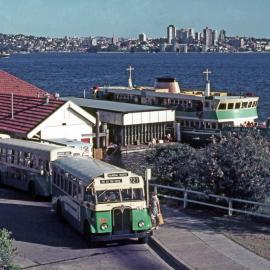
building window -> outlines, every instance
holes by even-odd
[[[205,108],[209,108],[209,102],[205,102]]]

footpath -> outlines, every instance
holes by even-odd
[[[214,270],[248,270],[270,270],[270,261],[267,260],[255,254],[229,239],[221,233],[207,225],[205,221],[199,218],[188,216],[180,211],[168,207],[164,207],[163,212],[165,224],[160,227],[159,230],[155,230],[151,241],[155,246],[159,246],[168,256],[171,260],[176,262],[176,268],[183,269]]]

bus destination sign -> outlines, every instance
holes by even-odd
[[[107,177],[124,177],[128,176],[128,173],[111,173],[107,174]]]
[[[108,179],[106,180],[100,180],[100,184],[105,184],[118,183],[122,183],[122,179]]]

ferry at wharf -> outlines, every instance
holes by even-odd
[[[212,91],[210,83],[209,74],[211,74],[210,70],[206,69],[203,73],[206,77],[206,85],[204,90],[196,89],[181,89],[176,79],[171,77],[161,77],[157,78],[154,87],[144,86],[133,86],[131,72],[135,69],[130,66],[127,70],[129,73],[128,86],[107,86],[101,87],[95,86],[92,90],[92,97],[102,99],[125,102],[157,106],[162,106],[175,109],[176,117],[175,134],[180,128],[182,141],[193,142],[206,142],[211,140],[212,135],[220,136],[220,131],[225,127],[253,126],[258,117],[257,108],[259,98],[251,93],[241,94],[236,94],[223,91]]]

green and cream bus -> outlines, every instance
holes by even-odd
[[[0,183],[6,185],[14,187],[28,192],[32,197],[41,196],[51,196],[51,163],[58,158],[66,156],[71,156],[79,154],[77,150],[69,147],[62,147],[30,141],[8,138],[10,139],[0,139]]]
[[[74,157],[57,159],[53,164],[53,204],[59,218],[67,220],[74,228],[83,234],[89,243],[94,243],[100,241],[106,241],[130,238],[137,238],[141,244],[147,242],[152,226],[149,211],[146,204],[143,178],[133,173],[104,162],[90,158]]]

